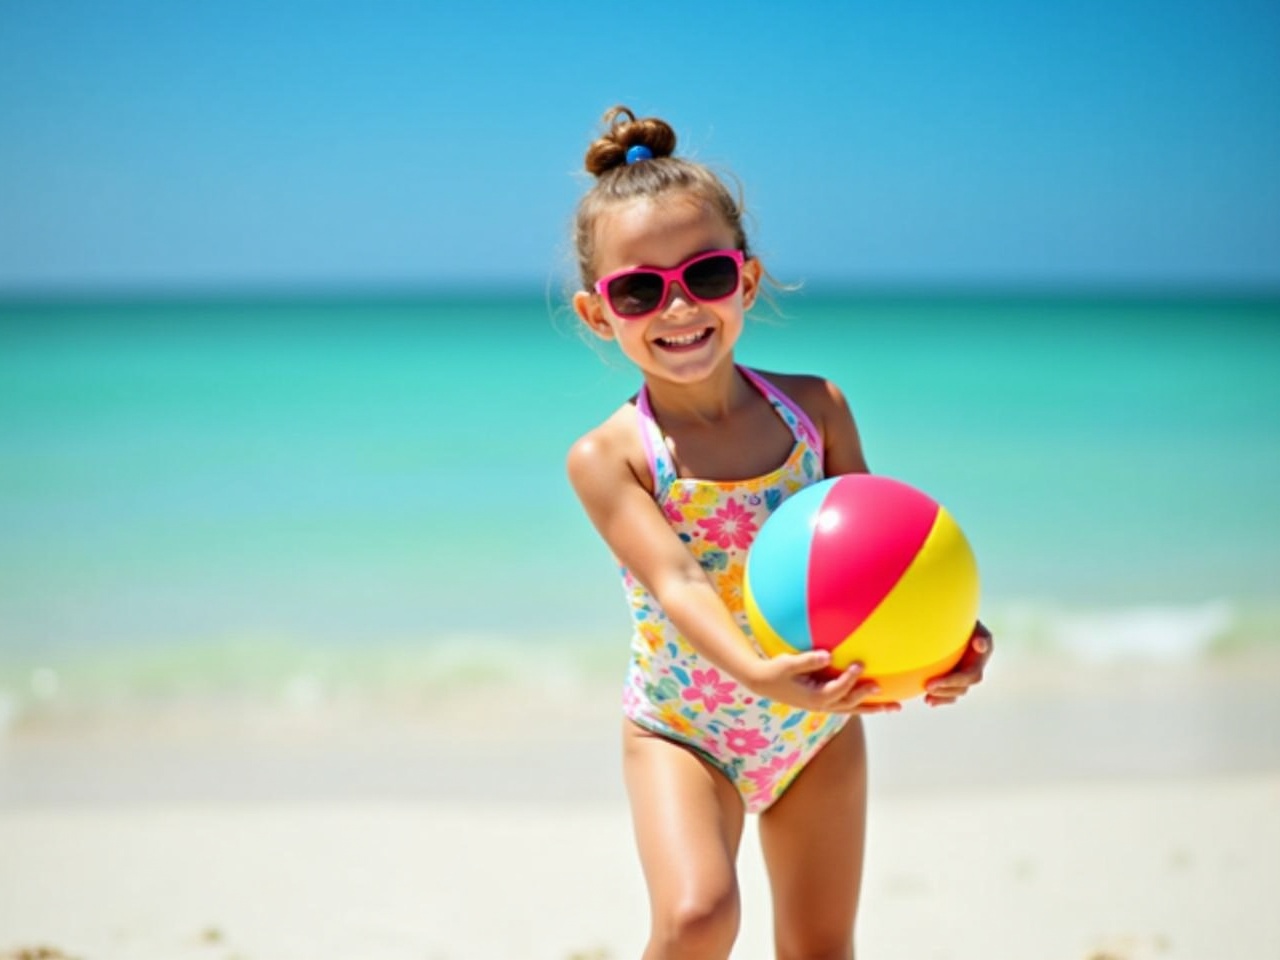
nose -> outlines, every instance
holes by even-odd
[[[682,285],[680,281],[673,279],[670,283],[665,303],[662,308],[664,312],[677,308],[689,309],[695,307],[697,302]]]

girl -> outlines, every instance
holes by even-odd
[[[756,372],[734,364],[734,348],[765,273],[749,250],[738,202],[708,168],[674,156],[675,134],[667,123],[617,107],[605,114],[605,133],[587,149],[586,167],[598,180],[578,206],[574,238],[583,286],[573,297],[574,312],[595,335],[616,342],[644,378],[639,392],[569,450],[567,472],[585,511],[620,563],[635,626],[624,698],[624,771],[638,848],[651,903],[651,930],[645,960],[727,958],[740,923],[735,864],[746,813],[756,813],[772,894],[777,957],[850,959],[862,868],[866,789],[865,750],[859,714],[898,707],[863,702],[876,689],[856,664],[834,679],[815,679],[830,661],[825,651],[765,658],[747,636],[740,588],[747,549],[760,525],[783,498],[825,476],[867,471],[854,420],[839,389],[819,377]],[[979,680],[991,649],[990,635],[979,625],[958,668],[930,684],[927,699],[933,705],[953,702]]]

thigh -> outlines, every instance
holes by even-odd
[[[810,762],[783,796],[760,816],[761,844],[768,870],[774,906],[775,938],[779,959],[796,956],[852,958],[853,936],[862,874],[866,813],[866,750],[861,721],[855,716]]]
[[[691,750],[624,721],[624,771],[638,849],[655,917],[674,915],[684,911],[707,909],[737,896],[735,862],[743,828],[744,810],[739,794],[723,774]]]

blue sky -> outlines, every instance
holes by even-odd
[[[1057,4],[1000,0],[877,4],[335,3],[6,2],[0,7],[0,293],[32,290],[343,289],[546,286],[566,273],[568,220],[586,180],[576,171],[601,113],[616,101],[667,117],[680,133],[682,151],[736,173],[745,187],[757,247],[780,279],[882,285],[1280,288],[1280,8],[1271,0],[1081,0]]]

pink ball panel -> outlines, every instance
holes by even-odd
[[[911,486],[886,477],[864,474],[842,475],[828,493],[815,517],[809,569],[808,596],[810,628],[814,649],[833,649],[859,628],[894,587],[911,564],[934,525],[939,508],[936,502]]]

